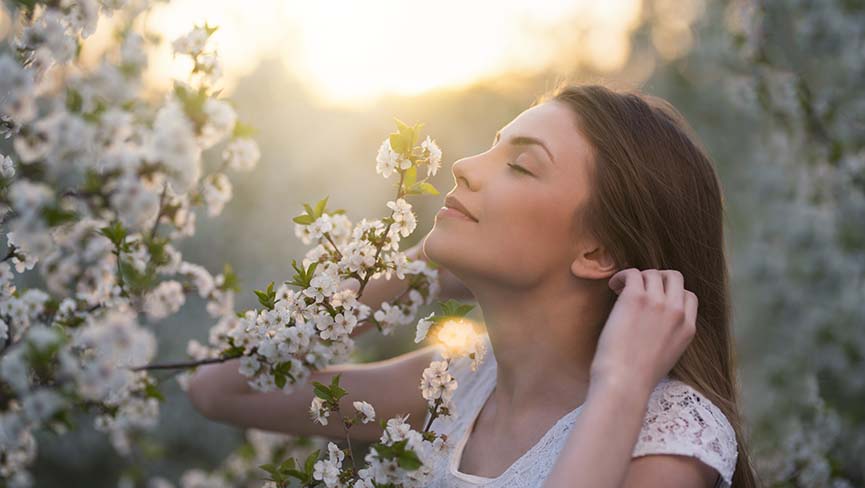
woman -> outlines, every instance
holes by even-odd
[[[659,486],[669,487],[756,486],[744,442],[738,406],[723,233],[723,202],[720,186],[710,160],[679,113],[661,99],[592,85],[563,87],[519,115],[498,133],[490,150],[453,163],[456,184],[445,204],[458,210],[440,210],[434,226],[414,255],[443,265],[443,295],[474,296],[483,311],[490,351],[477,371],[456,367],[455,419],[435,419],[431,428],[453,440],[451,451],[435,469],[434,486]],[[231,362],[200,369],[188,388],[193,403],[208,417],[236,424],[303,435],[343,436],[342,425],[313,425],[305,414],[313,397],[311,391],[292,394],[252,392]],[[415,390],[422,371],[440,352],[433,345],[389,360],[363,365],[340,365],[315,373],[311,379],[324,382],[339,372],[350,395],[343,399],[348,410],[353,400],[375,398],[379,419],[407,412],[414,428],[424,428],[426,403]],[[400,283],[378,281],[362,299],[374,305],[400,292]],[[374,441],[380,433],[377,426],[357,426],[352,435]],[[374,395],[382,384],[393,385],[386,397]]]

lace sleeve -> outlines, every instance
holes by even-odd
[[[651,395],[646,414],[632,457],[654,454],[672,454],[696,457],[713,468],[720,474],[723,482],[720,486],[729,487],[732,483],[732,478],[738,454],[735,432],[724,414],[717,407],[692,387],[681,381],[665,378],[655,389]]]

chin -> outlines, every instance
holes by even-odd
[[[481,269],[484,258],[474,253],[478,246],[466,243],[465,235],[448,228],[448,222],[441,226],[437,222],[425,239],[423,250],[431,261],[444,268],[465,282],[471,281],[471,277],[485,274]]]
[[[449,237],[445,235],[447,232],[440,228],[439,224],[435,223],[433,227],[425,239],[423,245],[423,251],[430,260],[443,265],[447,262],[447,257],[454,252],[450,249],[454,245],[449,242]]]
[[[447,224],[442,226],[437,222],[427,236],[425,240],[423,250],[426,254],[428,258],[436,263],[449,269],[456,267],[461,267],[465,265],[464,261],[469,258],[466,245],[452,230],[447,228]]]

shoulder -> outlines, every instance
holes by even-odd
[[[681,381],[666,377],[655,387],[650,397],[640,433],[633,452],[633,457],[655,454],[673,454],[695,457],[716,470],[722,477],[727,485],[731,484],[738,453],[735,431],[729,421],[720,409],[694,388]]]

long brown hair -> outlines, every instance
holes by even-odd
[[[580,226],[605,246],[620,269],[631,267],[639,269],[674,269],[683,273],[685,288],[697,295],[699,303],[695,337],[668,375],[695,388],[723,412],[735,431],[738,445],[738,456],[731,488],[755,488],[758,480],[749,457],[743,430],[744,422],[740,413],[733,337],[731,333],[731,305],[724,236],[725,205],[720,183],[711,160],[681,113],[664,99],[630,90],[615,90],[602,85],[562,85],[539,99],[536,103],[552,100],[565,104],[574,112],[578,129],[588,139],[594,151],[592,191],[585,206],[579,212]],[[610,308],[617,296],[610,290]]]

